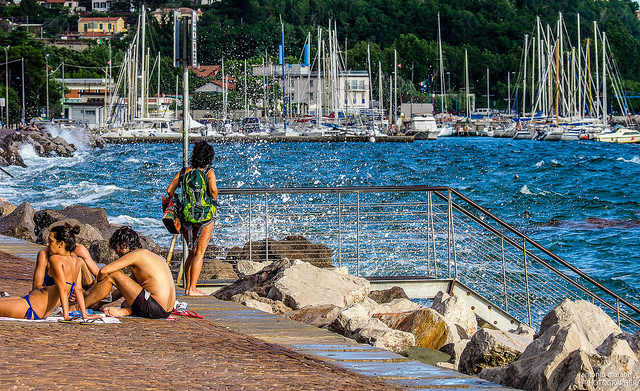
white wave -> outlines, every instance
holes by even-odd
[[[112,224],[121,225],[126,225],[140,227],[163,227],[161,220],[158,218],[138,218],[126,215],[120,215],[116,217],[108,217],[108,221]]]
[[[135,158],[129,158],[124,161],[127,163],[139,163],[140,161],[139,159]]]
[[[91,204],[98,200],[109,197],[115,192],[125,190],[115,185],[102,185],[85,181],[77,183],[67,183],[51,189],[46,190],[40,197],[42,201],[33,203],[34,207],[38,206],[51,207],[53,201],[58,206],[64,207],[77,204]]]
[[[240,188],[241,187],[246,183],[243,181],[238,181],[236,187]]]
[[[640,157],[636,156],[635,155],[632,159],[628,159],[630,160],[621,157],[616,160],[626,162],[628,163],[631,163],[640,164]]]
[[[545,164],[545,161],[543,160],[535,164],[535,167],[540,167]]]
[[[520,193],[523,194],[527,195],[531,195],[533,194],[526,184],[520,189]]]
[[[85,150],[90,149],[90,139],[89,135],[85,129],[78,127],[65,127],[60,127],[52,125],[49,125],[44,128],[54,137],[60,137],[64,139],[67,143],[73,144],[80,150]]]
[[[558,160],[554,159],[551,159],[551,163],[555,165],[559,165],[560,164]]]
[[[23,160],[31,159],[39,157],[32,144],[23,144],[18,151]]]

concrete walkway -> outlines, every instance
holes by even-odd
[[[283,346],[303,355],[310,355],[352,372],[379,379],[393,385],[408,389],[436,388],[440,390],[510,390],[503,386],[457,372],[421,363],[391,352],[364,344],[360,344],[350,339],[323,329],[257,310],[232,302],[221,301],[211,296],[198,298],[181,296],[177,300],[189,302],[189,308],[213,322],[225,326],[231,330],[240,332],[265,341]]]
[[[203,297],[191,297],[179,296],[177,300],[189,302],[189,309],[205,317],[207,321],[270,343],[279,345],[305,356],[311,356],[349,371],[380,380],[392,385],[408,389],[436,388],[440,390],[508,390],[508,388],[474,377],[418,362],[382,349],[372,347],[316,327],[257,310],[232,302],[221,301],[211,296]],[[0,250],[19,257],[35,261],[37,253],[43,246],[0,235]]]

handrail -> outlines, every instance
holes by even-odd
[[[265,209],[267,197],[271,194],[280,194],[284,193],[295,194],[315,193],[330,194],[352,193],[358,194],[358,206],[356,210],[356,269],[359,265],[359,212],[360,208],[359,193],[382,193],[423,192],[434,194],[447,203],[449,210],[447,218],[452,225],[453,216],[450,211],[453,208],[498,237],[525,255],[575,288],[592,299],[597,301],[606,308],[615,312],[635,326],[640,327],[640,323],[625,312],[619,310],[620,301],[636,314],[640,314],[640,309],[629,301],[617,294],[569,263],[472,200],[462,194],[458,190],[445,186],[410,185],[412,186],[376,186],[364,187],[360,186],[338,187],[302,187],[292,188],[282,187],[260,188],[219,188],[219,195],[248,195],[250,199],[252,195],[265,195]],[[550,259],[544,259],[533,253],[527,244],[529,244],[592,285],[586,286],[574,277],[550,263]],[[455,241],[452,248],[447,251],[450,257],[453,250],[454,264],[457,273],[457,262],[455,258]],[[465,202],[468,207],[451,199],[451,193]],[[599,288],[601,292],[593,292],[593,287]],[[450,240],[455,240],[455,236],[446,241],[451,246]],[[486,221],[482,215],[495,222]],[[615,304],[609,303],[613,299],[617,300]],[[505,236],[508,232],[516,236]],[[438,267],[434,258],[434,268]],[[477,210],[478,214],[469,208]],[[517,237],[521,238],[522,242],[518,241]],[[434,242],[434,257],[435,255],[435,240]],[[267,221],[264,229],[269,225]]]
[[[357,186],[345,187],[319,187],[275,188],[219,188],[219,195],[242,194],[263,194],[292,193],[321,193],[360,192],[364,193],[383,192],[397,192],[408,191],[413,192],[436,191],[447,191],[450,187],[441,186],[412,185],[414,186],[383,186],[361,187]]]
[[[452,188],[452,192],[454,193],[465,201],[515,234],[521,237],[552,258],[597,287],[620,301],[636,312],[640,314],[640,309],[600,283],[587,275],[579,269],[569,263],[547,249],[526,235],[520,232],[490,212],[456,190]],[[544,265],[548,267],[553,267],[550,265]],[[530,254],[534,256],[536,254]]]
[[[640,323],[615,307],[597,294],[572,279],[564,273],[553,266],[512,239],[505,235],[500,231],[483,221],[465,209],[459,204],[452,202],[452,206],[457,210],[461,212],[482,226],[503,239],[508,243],[527,254],[548,269],[592,298],[597,300],[610,309],[620,314],[626,319],[640,328]],[[640,314],[640,311],[634,305],[625,303],[625,299],[605,288],[603,290],[618,300],[628,305],[629,308]],[[523,234],[513,229],[512,232],[523,238],[525,241],[529,242],[535,246],[537,243]],[[434,192],[440,199],[447,200],[447,196],[438,192]],[[595,285],[600,288],[600,284],[596,282]],[[498,223],[500,219],[494,217]],[[585,274],[580,272],[581,276]]]

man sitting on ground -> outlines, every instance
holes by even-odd
[[[112,307],[105,307],[104,311],[106,315],[118,317],[132,315],[155,319],[166,318],[170,315],[174,307],[176,296],[174,281],[165,259],[141,247],[141,242],[138,234],[130,227],[124,226],[115,231],[109,241],[109,245],[117,254],[120,258],[116,261],[101,268],[98,274],[96,284],[85,299],[87,306],[91,306],[107,296],[115,285],[125,299],[120,308]],[[120,270],[127,267],[131,269],[133,279],[129,277]]]

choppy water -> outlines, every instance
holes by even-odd
[[[434,141],[422,141],[410,143],[272,143],[215,145],[216,156],[214,163],[219,187],[262,187],[404,185],[448,185],[459,190],[578,267],[636,303],[640,303],[640,278],[636,272],[640,254],[640,145],[616,145],[586,141],[574,142],[538,142],[523,140],[480,138],[447,138]],[[101,150],[90,150],[84,147],[72,158],[40,158],[28,146],[19,151],[29,168],[7,167],[16,178],[12,180],[0,172],[0,196],[14,203],[29,201],[35,209],[61,208],[73,203],[106,208],[111,223],[131,225],[165,245],[170,240],[159,220],[159,200],[172,176],[181,166],[181,144],[149,144],[145,145],[109,145]],[[65,133],[62,137],[84,146],[81,134]]]

